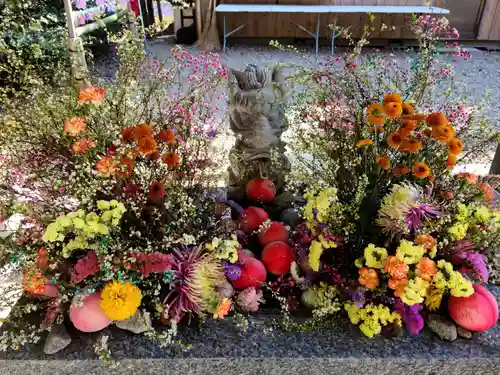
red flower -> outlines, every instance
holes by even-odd
[[[133,257],[135,257],[137,266],[139,267],[139,271],[147,278],[151,273],[163,273],[167,271],[171,268],[172,264],[172,258],[170,255],[164,254],[160,252],[154,252],[152,253],[144,253],[134,254]]]
[[[45,247],[41,247],[40,249],[39,247],[37,254],[36,265],[39,270],[43,271],[48,268],[49,261],[49,257],[47,249]]]
[[[175,135],[173,131],[171,130],[163,130],[158,134],[158,138],[160,142],[165,142],[168,144],[172,144],[175,140]]]
[[[84,280],[88,277],[94,274],[100,270],[100,266],[97,257],[96,253],[93,251],[89,251],[85,257],[77,261],[77,262],[71,274],[71,283],[76,284]]]
[[[175,166],[179,164],[180,162],[180,157],[174,152],[169,152],[165,154],[164,154],[162,158],[162,161],[169,166]]]
[[[165,188],[163,183],[159,181],[156,181],[152,182],[149,188],[148,199],[149,200],[154,203],[160,203],[164,198],[166,194]]]

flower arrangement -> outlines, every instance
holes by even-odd
[[[331,71],[299,70],[300,80],[311,78],[314,87],[286,109],[292,129],[289,142],[296,159],[287,189],[296,198],[285,208],[273,181],[258,175],[242,189],[247,197],[237,202],[227,199],[221,189],[225,151],[216,146],[217,134],[223,132],[217,115],[217,87],[227,80],[227,71],[215,54],[192,55],[175,47],[167,65],[146,58],[141,43],[126,34],[119,50],[122,65],[113,84],[100,83],[76,92],[64,85],[54,95],[51,90],[34,93],[33,103],[15,103],[3,113],[0,131],[4,139],[0,172],[7,198],[0,201],[3,217],[22,215],[17,225],[2,237],[2,262],[21,266],[25,297],[14,307],[9,320],[12,330],[23,326],[22,314],[34,312],[43,322],[31,333],[38,338],[54,325],[71,324],[83,332],[97,332],[113,324],[147,335],[165,345],[174,343],[178,325],[199,319],[223,319],[229,315],[241,317],[277,303],[282,308],[284,328],[311,329],[342,315],[370,339],[378,334],[419,333],[434,313],[448,316],[465,329],[482,332],[495,324],[498,314],[494,298],[483,285],[495,274],[494,265],[500,240],[500,214],[492,203],[500,178],[452,172],[455,167],[498,139],[499,133],[474,117],[474,112],[450,101],[435,103],[427,90],[440,88],[450,71],[435,60],[438,34],[453,35],[444,22],[424,17],[413,20],[422,48],[409,72],[376,54],[363,57],[358,43],[353,52],[331,62]],[[0,349],[17,348],[24,341],[10,331],[0,336]],[[308,310],[311,318],[301,326],[291,316],[301,307]],[[108,357],[106,339],[102,339],[95,351]],[[170,326],[166,332],[155,331],[157,324]],[[467,320],[464,308],[474,316]]]

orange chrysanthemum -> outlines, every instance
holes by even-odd
[[[403,137],[400,133],[396,131],[388,135],[387,140],[388,145],[393,148],[396,149],[398,149],[401,144],[402,143],[404,138]]]
[[[454,135],[454,130],[452,126],[448,124],[444,124],[446,125],[442,125],[433,127],[431,133],[432,137],[441,142],[446,142],[450,141],[453,137]]]
[[[413,165],[412,170],[413,175],[418,178],[422,179],[428,177],[431,173],[431,171],[428,165],[422,162],[418,162]]]
[[[403,109],[402,108],[402,104],[397,102],[389,102],[384,105],[384,111],[386,115],[390,118],[395,118],[401,116],[402,114]]]
[[[377,163],[382,169],[387,170],[391,168],[391,163],[389,157],[386,155],[380,155],[376,157],[376,161]]]
[[[401,103],[402,105],[402,99],[400,94],[391,93],[384,96],[383,101],[384,106],[388,103],[394,102],[395,103]]]
[[[143,138],[148,138],[152,139],[153,137],[153,130],[151,125],[149,124],[138,124],[140,125],[136,125],[133,129],[133,139],[137,141],[139,141]]]
[[[367,129],[371,133],[375,133],[379,134],[385,132],[385,130],[384,126],[380,125],[376,125]]]
[[[146,156],[155,153],[157,150],[157,142],[151,137],[147,137],[147,136],[139,139],[138,144],[139,153],[144,156]]]
[[[427,257],[423,257],[416,266],[415,273],[416,276],[422,278],[422,279],[427,281],[431,281],[434,276],[435,275],[436,275],[438,271],[436,263],[431,259]]]
[[[365,146],[368,146],[373,144],[373,141],[370,139],[363,139],[358,142],[355,147],[358,148]]]
[[[403,111],[402,114],[405,115],[414,115],[415,111],[412,105],[408,103],[404,103],[402,106]]]
[[[389,288],[395,290],[395,294],[397,298],[398,297],[404,294],[404,288],[408,280],[408,278],[396,279],[391,279],[393,278],[389,279],[388,284]]]
[[[173,131],[171,130],[164,130],[159,133],[158,134],[158,138],[160,142],[166,142],[167,144],[171,144],[173,143],[175,139],[175,135]]]
[[[409,136],[405,138],[401,144],[400,149],[401,152],[405,152],[414,153],[420,151],[423,147],[422,143],[415,137],[411,136]]]
[[[418,127],[418,122],[414,120],[403,120],[403,128],[405,128],[411,131],[413,131],[417,129]]]
[[[493,188],[492,188],[490,184],[486,183],[482,183],[479,187],[483,193],[485,201],[490,202],[494,200],[495,198],[495,193]]]
[[[28,269],[24,271],[23,284],[23,288],[27,293],[34,294],[42,294],[45,290],[48,280],[40,271],[33,269]]]
[[[417,236],[415,241],[417,245],[422,245],[425,249],[430,250],[432,250],[436,245],[436,239],[430,235],[424,234],[423,235],[419,235]]]
[[[399,164],[398,166],[397,164],[393,170],[393,174],[397,176],[405,175],[409,173],[409,171],[408,167],[404,164]]]
[[[223,319],[230,311],[232,303],[232,300],[228,298],[223,298],[219,303],[216,308],[216,310],[214,314],[214,319]]]
[[[361,268],[359,271],[359,276],[358,280],[360,284],[368,288],[369,289],[373,289],[377,288],[379,284],[379,280],[377,272],[373,269],[369,268]]]
[[[386,120],[384,116],[380,115],[369,115],[367,119],[369,124],[374,125],[384,125],[385,121]]]
[[[113,176],[116,172],[118,167],[113,158],[109,157],[110,156],[106,156],[96,162],[96,168],[103,176],[108,177]]]
[[[180,157],[174,152],[169,152],[165,154],[164,154],[162,158],[162,161],[169,166],[175,166],[179,164],[180,162]]]
[[[448,153],[448,157],[446,161],[446,168],[448,169],[452,169],[455,167],[457,160],[457,156],[451,153]]]
[[[385,260],[384,267],[384,271],[390,275],[394,280],[407,279],[409,271],[409,267],[404,261],[400,260],[395,256],[390,256]]]
[[[478,176],[475,174],[469,173],[463,172],[465,173],[460,173],[456,175],[456,178],[459,179],[463,179],[467,181],[470,184],[476,185],[478,182]]]
[[[434,112],[436,113],[432,113],[426,117],[425,122],[428,126],[432,127],[446,125],[447,123],[447,119],[445,115],[440,112]]]
[[[75,141],[72,146],[72,150],[76,153],[84,153],[95,147],[95,142],[91,139],[81,139],[76,141]]]
[[[85,117],[74,117],[72,118],[64,121],[64,131],[70,136],[75,136],[85,131],[86,129]]]
[[[103,101],[106,93],[106,89],[104,88],[99,88],[92,86],[79,90],[78,95],[78,104],[85,104],[87,103],[98,104]]]
[[[448,148],[449,152],[456,156],[460,155],[463,149],[463,144],[461,140],[455,137],[448,142]]]

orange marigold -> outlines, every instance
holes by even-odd
[[[381,104],[375,103],[377,104],[371,104],[367,109],[367,114],[370,115],[377,115],[375,116],[383,115],[384,113],[384,108]]]
[[[486,183],[483,183],[479,186],[482,192],[483,192],[484,198],[487,202],[490,202],[494,200],[495,198],[495,193],[493,188],[492,188],[490,184]]]
[[[399,164],[398,166],[397,164],[393,170],[393,174],[397,176],[405,175],[409,173],[409,169],[408,169],[407,165],[403,164]]]
[[[380,155],[376,157],[376,161],[377,163],[382,169],[387,170],[391,168],[391,163],[389,157],[386,155]]]
[[[64,131],[70,136],[75,136],[85,131],[86,129],[85,117],[74,117],[72,118],[64,121]]]
[[[402,99],[400,94],[392,93],[385,95],[383,99],[383,103],[384,105],[391,102],[400,103],[402,104]]]
[[[412,170],[413,175],[418,178],[422,179],[428,177],[431,173],[431,171],[429,167],[426,163],[420,162],[418,162],[413,165]]]
[[[379,283],[379,279],[376,270],[369,268],[362,268],[360,269],[359,270],[359,276],[358,280],[360,284],[368,288],[369,289],[374,289],[378,287]]]
[[[179,164],[180,162],[180,157],[174,152],[168,152],[162,156],[162,161],[169,166],[175,166]]]
[[[232,300],[228,298],[223,298],[219,303],[214,314],[214,319],[223,319],[230,311],[232,303]]]
[[[116,162],[112,158],[108,156],[104,156],[104,157],[96,162],[96,168],[103,176],[108,177],[113,176],[117,171],[117,166]]]
[[[75,141],[72,146],[72,150],[76,153],[84,153],[95,147],[95,142],[91,139],[81,139],[76,141]]]
[[[368,146],[373,144],[373,141],[370,139],[363,139],[358,142],[355,147],[358,148],[365,146]]]
[[[403,127],[412,131],[416,130],[418,127],[418,122],[414,120],[403,120]]]
[[[394,280],[407,279],[409,271],[409,267],[404,261],[400,260],[395,256],[389,256],[385,261],[384,267],[384,271],[390,275]]]
[[[414,115],[415,111],[412,105],[408,103],[404,103],[402,106],[402,110],[403,110],[402,114],[405,115]]]
[[[387,142],[389,146],[395,149],[399,148],[399,147],[403,141],[403,137],[400,133],[396,131],[397,132],[390,133],[387,138]]]
[[[404,291],[404,288],[408,280],[408,278],[406,277],[404,278],[398,279],[394,279],[392,278],[388,280],[388,284],[389,288],[395,290],[400,291],[402,288]]]
[[[408,137],[412,132],[412,130],[403,126],[398,131],[400,135],[404,138]]]
[[[439,112],[434,112],[436,113],[432,113],[425,118],[425,122],[428,126],[432,127],[437,126],[441,126],[447,124],[447,119],[445,115],[443,113]]]
[[[27,293],[34,294],[42,294],[45,290],[48,280],[40,271],[32,269],[28,269],[24,271],[23,284],[23,288]]]
[[[175,139],[175,135],[173,131],[171,130],[163,130],[158,133],[158,138],[160,142],[166,142],[167,144],[171,144],[173,143]]]
[[[422,133],[423,135],[427,137],[431,137],[432,133],[432,129],[429,128],[422,131]]]
[[[147,137],[147,136],[139,139],[138,144],[139,153],[144,156],[146,156],[155,153],[157,150],[157,142],[151,137]]]
[[[375,133],[379,134],[385,132],[385,130],[384,126],[380,125],[376,125],[367,129],[371,133]]]
[[[461,140],[455,137],[448,142],[448,148],[449,152],[457,156],[460,155],[463,149],[463,144]]]
[[[425,249],[430,250],[431,250],[435,247],[437,243],[435,238],[430,235],[426,234],[422,234],[424,235],[419,235],[417,236],[415,241],[417,245],[422,245]]]
[[[424,114],[414,114],[412,115],[403,115],[400,117],[404,120],[408,120],[421,121],[425,120],[427,116]]]
[[[368,118],[368,123],[372,125],[384,125],[385,121],[386,120],[384,116],[378,115],[369,115]]]
[[[448,153],[448,157],[446,161],[446,168],[448,169],[452,169],[455,167],[457,160],[457,156],[451,153]]]
[[[475,185],[478,183],[478,177],[477,175],[472,173],[468,173],[464,172],[465,173],[460,173],[456,175],[456,178],[459,179],[463,179],[467,181],[469,183]]]
[[[408,152],[412,153],[420,151],[423,147],[422,143],[415,137],[413,136],[409,136],[405,138],[401,144],[400,149],[401,152]]]
[[[416,266],[415,273],[416,276],[422,278],[422,279],[427,281],[431,281],[434,276],[435,275],[436,275],[438,271],[436,263],[431,259],[427,257],[423,257],[418,263]]]
[[[92,86],[79,90],[78,95],[78,104],[83,104],[88,103],[97,104],[101,103],[104,99],[106,93],[106,89],[104,88],[98,88],[94,86]]]
[[[120,173],[122,177],[130,177],[132,174],[134,169],[136,157],[137,157],[136,153],[131,153],[133,154],[125,154],[120,157],[121,173]]]
[[[448,124],[444,124],[446,125],[442,125],[433,127],[431,133],[432,137],[441,142],[446,142],[450,141],[453,137],[454,135],[454,130],[452,126]]]
[[[133,129],[133,139],[137,141],[139,141],[143,138],[153,138],[153,132],[152,125],[148,124],[137,124]]]
[[[384,105],[384,111],[386,115],[390,118],[394,118],[398,117],[402,115],[402,105],[401,103],[393,102],[389,102]]]
[[[127,127],[122,130],[122,138],[126,143],[133,141],[135,138],[134,131],[135,133],[135,127]]]
[[[160,155],[158,151],[157,151],[153,153],[148,155],[147,158],[153,161],[157,161],[156,160],[160,159]]]

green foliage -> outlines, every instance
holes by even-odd
[[[35,85],[39,85],[53,81],[54,77],[54,72],[58,70],[60,66],[68,62],[65,37],[66,28],[64,18],[64,8],[61,0],[0,0],[0,33],[4,36],[0,40],[0,103],[8,97],[24,95],[28,89]]]

